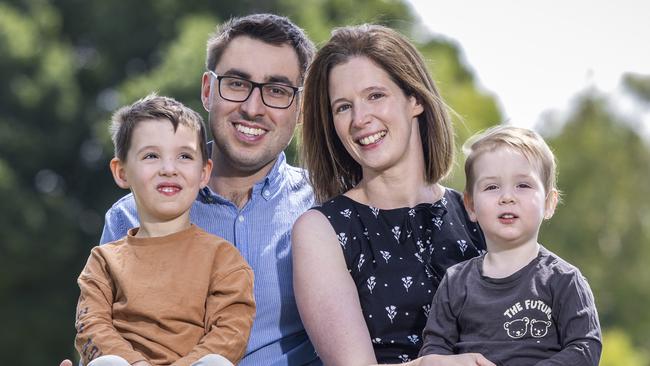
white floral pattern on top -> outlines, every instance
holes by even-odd
[[[328,218],[338,237],[350,274],[356,285],[362,310],[371,338],[378,363],[397,363],[415,359],[422,344],[421,334],[429,314],[432,298],[442,277],[449,266],[477,255],[486,248],[480,228],[469,220],[463,206],[461,194],[448,188],[443,198],[434,204],[419,204],[414,207],[385,210],[359,203],[343,195],[333,199],[316,208]]]

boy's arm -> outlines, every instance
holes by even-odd
[[[456,322],[457,318],[453,311],[453,304],[451,304],[449,291],[450,291],[448,276],[445,275],[436,292],[433,299],[426,325],[423,331],[423,345],[419,353],[419,357],[430,354],[447,355],[454,355],[454,346],[458,340],[458,335]]]
[[[231,250],[226,256],[237,256],[236,260],[241,263],[225,274],[221,273],[211,281],[211,286],[206,303],[206,333],[190,353],[174,362],[174,366],[182,366],[189,365],[208,354],[218,354],[226,358],[236,365],[245,352],[255,313],[255,304],[253,290],[254,277],[252,271],[241,257],[235,248],[231,246]]]
[[[103,355],[115,355],[123,357],[132,364],[138,361],[145,361],[146,359],[143,355],[133,349],[130,343],[123,338],[114,327],[112,322],[113,286],[106,267],[106,263],[97,250],[93,250],[84,269],[79,277],[78,282],[80,289],[80,295],[78,303],[75,326],[77,330],[77,334],[75,338],[75,346],[80,355],[82,363],[86,365],[92,360]]]
[[[566,365],[579,366],[598,366],[602,349],[600,326],[593,296],[588,284],[577,269],[572,276],[562,282],[559,289],[554,295],[554,309],[560,309],[557,318],[557,326],[562,346],[562,350],[549,359],[538,362],[536,366]]]

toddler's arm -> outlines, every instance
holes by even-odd
[[[80,296],[78,301],[75,326],[77,331],[75,346],[81,357],[82,363],[86,365],[92,360],[102,355],[117,355],[124,358],[131,363],[147,360],[144,356],[133,349],[130,343],[123,338],[113,326],[112,312],[113,296],[112,281],[108,273],[105,262],[95,247],[91,253],[87,263],[78,280],[78,284],[80,288]]]
[[[584,277],[577,270],[571,276],[563,277],[554,296],[554,304],[553,309],[559,309],[556,322],[562,346],[562,350],[549,359],[538,362],[536,366],[566,365],[579,366],[598,366],[602,349],[600,326],[592,292]]]
[[[426,325],[423,331],[423,346],[419,352],[419,356],[432,354],[445,355],[454,355],[454,346],[457,342],[459,337],[456,324],[456,316],[453,310],[449,294],[450,289],[447,275],[445,275],[436,292],[433,299]]]

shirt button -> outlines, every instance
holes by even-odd
[[[269,197],[270,193],[268,190],[265,190],[263,193],[263,194],[265,197]]]
[[[238,221],[241,222],[245,221],[244,220],[244,217],[241,215],[238,216]]]

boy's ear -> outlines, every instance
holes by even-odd
[[[119,158],[114,157],[110,162],[109,166],[113,176],[114,180],[119,187],[125,189],[129,189],[130,185],[127,180],[127,176],[122,162]]]
[[[555,189],[553,189],[548,193],[545,204],[544,219],[550,219],[553,215],[556,207],[558,203],[559,197],[558,191]]]
[[[202,172],[200,186],[201,189],[205,187],[208,184],[211,177],[211,172],[213,167],[213,163],[211,159],[207,159],[207,160],[203,167]]]
[[[472,222],[477,222],[477,217],[474,208],[474,204],[473,200],[471,196],[466,190],[463,194],[463,201],[467,212],[469,217]]]

